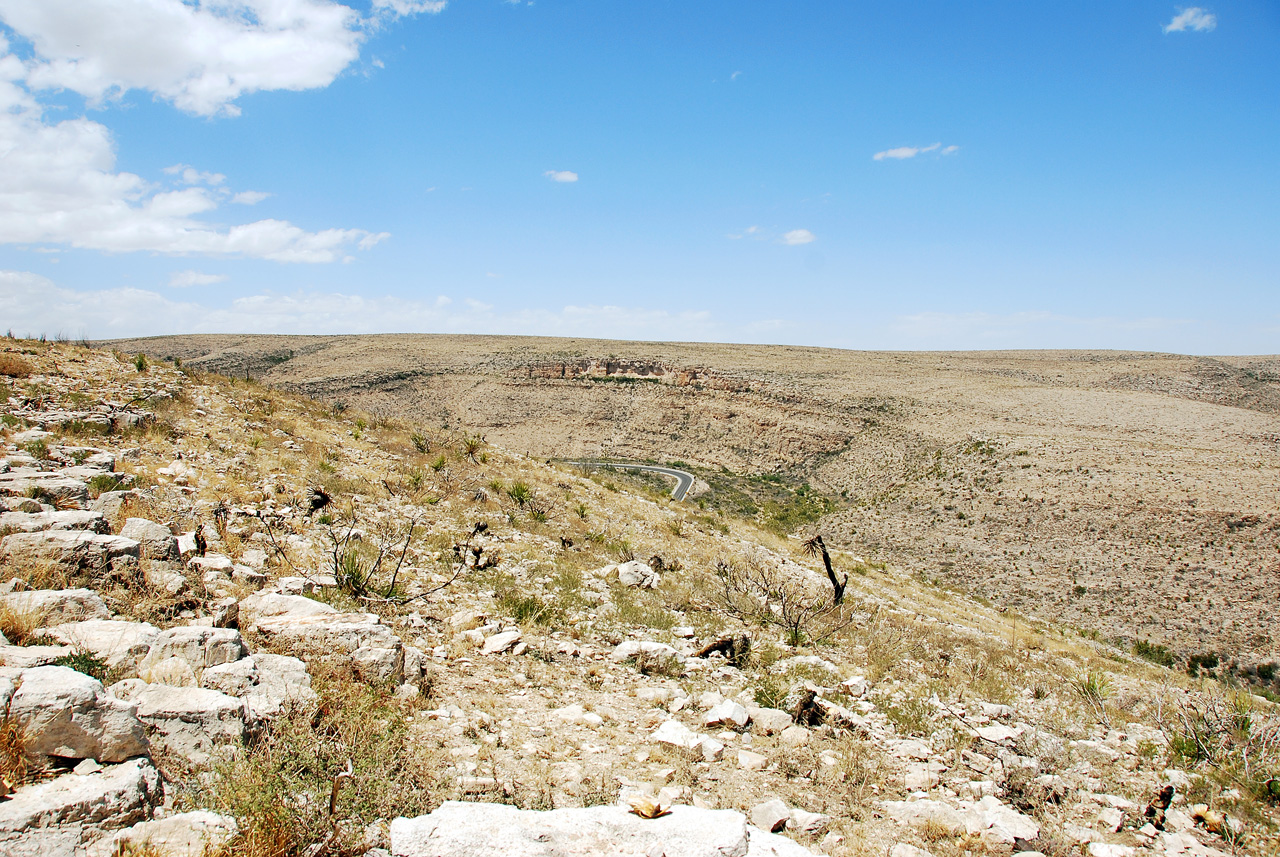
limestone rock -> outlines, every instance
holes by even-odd
[[[0,473],[0,495],[15,497],[28,497],[33,489],[37,490],[51,501],[81,509],[85,508],[89,501],[88,487],[84,482],[58,473],[44,472],[29,467],[15,467],[8,472]]]
[[[646,820],[617,805],[541,812],[520,810],[509,805],[447,801],[430,815],[392,820],[390,827],[390,850],[394,857],[590,857],[606,854],[663,854],[675,857],[812,857],[809,851],[783,837],[750,828],[742,814],[729,810],[715,810],[677,805],[666,815]]]
[[[129,847],[140,849],[147,844],[165,857],[203,857],[220,852],[221,847],[238,831],[235,818],[203,810],[170,815],[161,819],[140,822],[131,827],[117,832],[112,839],[112,846],[119,854],[129,853]]]
[[[292,705],[312,706],[317,698],[304,662],[298,658],[266,653],[258,653],[245,658],[206,669],[201,678],[202,686],[232,696],[244,698],[253,717],[259,719],[271,719]]]
[[[616,572],[619,583],[628,587],[653,589],[659,585],[661,579],[659,574],[648,565],[639,561],[634,560],[617,565]]]
[[[212,690],[188,687],[173,687],[155,684],[149,685],[135,696],[138,717],[148,728],[152,744],[198,764],[204,764],[221,746],[241,744],[248,737],[253,721],[243,701]]]
[[[119,535],[139,542],[141,558],[166,561],[179,561],[180,555],[176,538],[167,527],[143,518],[128,518],[125,524],[119,531]]]
[[[481,649],[481,653],[487,655],[500,654],[513,648],[520,640],[522,633],[518,630],[509,630],[486,637]]]
[[[107,619],[111,614],[102,600],[93,590],[80,588],[61,590],[35,590],[13,593],[0,597],[0,604],[14,612],[39,615],[45,625],[55,625],[92,619]]]
[[[4,537],[0,544],[0,562],[15,566],[51,566],[69,573],[84,571],[97,575],[124,575],[123,569],[136,568],[139,552],[139,542],[118,536],[103,535],[77,530],[50,530],[34,533],[17,533]]]
[[[642,656],[653,658],[672,658],[683,661],[683,656],[675,649],[667,644],[651,641],[626,641],[616,646],[612,654],[612,660],[616,662],[622,662],[635,657]]]
[[[779,733],[791,726],[792,722],[790,714],[780,709],[747,707],[747,711],[752,723],[754,732],[765,735],[771,735]]]
[[[746,708],[733,700],[725,700],[709,710],[704,718],[704,725],[708,727],[723,726],[734,729],[744,729],[751,719]]]
[[[329,605],[300,595],[290,595],[273,592],[260,592],[249,596],[239,603],[239,620],[242,627],[252,627],[259,621],[289,617],[300,617],[324,614],[338,614],[337,610]]]
[[[371,680],[400,682],[403,677],[403,644],[389,627],[382,624],[378,616],[364,613],[338,613],[330,610],[304,615],[288,613],[257,619],[256,629],[267,641],[292,647],[304,660],[337,658],[348,660],[362,677]]]
[[[247,652],[239,632],[233,629],[198,626],[174,627],[158,633],[155,637],[141,667],[169,658],[177,657],[187,662],[194,671],[235,661],[245,656]]]
[[[24,726],[27,750],[37,755],[79,759],[88,758],[103,762],[118,762],[147,752],[148,745],[143,726],[136,715],[134,706],[109,696],[99,681],[67,667],[42,666],[21,671],[11,697],[0,691],[0,709],[7,707],[10,716]]]
[[[966,831],[971,834],[983,834],[997,842],[1011,844],[1018,839],[1029,841],[1037,838],[1039,834],[1039,824],[1033,819],[1003,804],[993,796],[986,796],[976,803],[965,814]]]
[[[692,749],[697,748],[705,737],[691,730],[678,720],[670,719],[663,722],[650,736],[651,741],[667,744],[685,749]]]
[[[930,799],[923,799],[914,801],[884,801],[883,806],[889,816],[903,825],[918,827],[931,827],[944,830],[953,835],[958,835],[966,832],[966,819],[959,811],[944,802]]]
[[[791,815],[791,810],[784,802],[778,799],[773,799],[752,807],[750,818],[753,825],[765,831],[776,832],[783,829]]]
[[[745,750],[739,750],[737,756],[740,769],[751,771],[758,771],[763,770],[768,761],[767,757],[761,754]]]
[[[48,634],[58,642],[101,659],[113,668],[134,668],[146,656],[159,632],[156,627],[147,623],[103,619],[62,624],[50,629]]]
[[[788,830],[794,830],[807,835],[817,835],[825,831],[829,826],[832,820],[830,816],[824,814],[811,812],[797,808],[793,808],[786,825]]]
[[[0,645],[0,665],[17,669],[28,669],[36,667],[54,665],[58,659],[74,654],[74,650],[67,646],[45,645],[18,646]]]
[[[6,838],[19,838],[33,829],[63,824],[76,824],[116,828],[129,825],[146,819],[163,794],[160,774],[148,759],[131,759],[89,775],[65,774],[51,781],[25,786],[15,791],[7,801],[0,802],[0,852],[8,853]]]
[[[18,512],[7,512],[0,515],[0,536],[16,533],[31,533],[49,530],[82,530],[100,534],[107,533],[109,529],[107,522],[101,512],[80,510],[30,513]]]

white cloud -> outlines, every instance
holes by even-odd
[[[259,91],[312,89],[327,86],[356,59],[367,33],[381,22],[415,14],[440,12],[446,5],[442,0],[372,0],[372,18],[366,19],[349,6],[330,0],[37,0],[0,0],[0,20],[31,44],[33,56],[25,63],[27,84],[34,90],[72,90],[95,102],[115,98],[132,89],[147,90],[188,112],[203,115],[236,115],[240,110],[233,102],[242,95]]]
[[[576,172],[565,170],[547,170],[542,174],[556,182],[567,183],[578,182],[579,176]]]
[[[270,193],[255,191],[243,191],[233,195],[231,199],[232,203],[247,205],[255,205],[269,197]]]
[[[959,150],[959,146],[949,145],[944,148],[941,143],[935,143],[930,145],[921,147],[913,147],[907,146],[894,148],[878,152],[873,155],[873,160],[879,161],[887,159],[903,160],[913,158],[918,155],[941,150],[940,155],[949,155]]]
[[[811,243],[815,241],[816,237],[810,230],[801,228],[788,231],[782,237],[782,242],[789,246],[797,246]]]
[[[152,291],[130,288],[82,291],[65,288],[42,276],[21,271],[0,271],[0,318],[18,334],[65,331],[101,338],[205,332],[329,334],[341,333],[436,332],[549,335],[662,340],[724,338],[726,331],[705,311],[672,312],[667,310],[609,305],[566,306],[558,310],[527,308],[500,309],[473,299],[456,308],[447,296],[424,300],[314,292],[285,295],[258,294],[235,299],[226,306],[214,306],[194,301],[179,301]]]
[[[736,71],[731,74],[729,79],[732,81],[736,81],[743,73],[740,71]]]
[[[196,184],[206,184],[212,186],[222,185],[226,178],[224,174],[198,171],[193,167],[183,164],[178,164],[164,168],[163,172],[168,175],[178,175],[183,183],[191,185]]]
[[[22,82],[24,67],[0,37],[0,243],[55,244],[112,252],[144,251],[176,255],[238,256],[286,261],[329,262],[339,259],[351,243],[366,248],[388,236],[357,229],[329,229],[311,233],[280,219],[223,227],[201,222],[195,216],[215,210],[231,193],[222,186],[225,176],[181,164],[165,169],[179,187],[158,185],[130,172],[117,172],[113,139],[105,125],[81,117],[49,124],[40,106]],[[253,196],[240,196],[237,201],[248,202]]]
[[[1215,15],[1201,7],[1188,7],[1180,10],[1170,22],[1162,28],[1165,33],[1190,31],[1203,32],[1210,31],[1216,28],[1217,21]]]
[[[184,270],[173,273],[168,284],[171,288],[186,288],[196,286],[210,285],[226,281],[227,275],[206,274],[195,270]]]
[[[447,5],[447,0],[373,0],[372,7],[374,12],[398,17],[402,17],[422,13],[437,14],[443,11]]]

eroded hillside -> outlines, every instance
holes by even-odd
[[[193,336],[121,343],[134,348],[371,411],[481,434],[493,442],[539,458],[600,457],[686,462],[709,477],[768,475],[793,488],[808,485],[823,501],[816,515],[780,516],[856,553],[873,552],[927,579],[946,583],[1029,615],[1058,620],[1132,644],[1167,645],[1181,658],[1217,658],[1252,678],[1258,666],[1280,658],[1280,643],[1266,618],[1280,603],[1280,385],[1276,358],[1209,358],[1115,352],[873,353],[787,347],[669,344],[463,336],[269,337]],[[759,496],[727,505],[752,515],[765,503]]]

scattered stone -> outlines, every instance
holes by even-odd
[[[481,648],[481,654],[489,655],[500,654],[512,649],[521,639],[521,632],[517,630],[509,630],[486,637]]]
[[[914,827],[923,827],[946,831],[949,835],[958,835],[967,831],[965,815],[945,802],[929,799],[922,799],[913,801],[885,801],[883,805],[888,815],[901,824]]]
[[[690,729],[678,720],[670,719],[663,722],[652,734],[649,739],[655,742],[667,744],[685,749],[693,749],[699,746],[704,737]]]
[[[16,533],[32,533],[49,530],[81,530],[101,534],[107,533],[110,529],[101,511],[67,510],[65,511],[26,513],[17,511],[0,514],[0,536]]]
[[[725,700],[709,710],[704,718],[704,725],[708,727],[723,726],[740,730],[747,726],[751,718],[746,708],[733,700]]]
[[[787,712],[778,709],[747,707],[748,714],[751,720],[754,732],[764,735],[773,735],[781,732],[793,725],[791,717]]]
[[[130,759],[91,775],[65,774],[53,780],[18,788],[7,801],[0,802],[0,851],[6,851],[12,842],[38,828],[72,824],[119,828],[145,820],[162,797],[162,784],[160,774],[148,759]]]
[[[202,686],[232,696],[245,698],[251,715],[254,719],[272,719],[291,706],[309,707],[314,704],[317,698],[304,662],[298,658],[261,652],[240,660],[205,669],[201,677]]]
[[[619,583],[627,587],[653,589],[659,585],[661,577],[653,568],[642,562],[634,560],[617,565],[616,572]]]
[[[773,799],[753,807],[750,813],[751,823],[762,830],[770,832],[776,832],[783,829],[791,816],[791,809],[782,801],[778,799]]]
[[[763,770],[768,761],[767,757],[761,754],[745,750],[739,750],[737,756],[740,769],[751,771],[758,771]]]
[[[780,733],[779,738],[780,742],[786,746],[793,748],[797,748],[806,745],[810,739],[810,734],[809,730],[802,726],[796,725],[791,725],[786,728]]]
[[[791,814],[786,824],[787,829],[794,830],[807,835],[817,835],[823,833],[829,826],[832,820],[830,816],[819,813],[810,812],[799,808],[791,809]]]

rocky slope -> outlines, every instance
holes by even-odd
[[[934,586],[876,554],[833,553],[832,564],[849,582],[837,605],[819,557],[746,521],[626,490],[605,476],[549,465],[474,434],[307,400],[254,383],[179,369],[145,358],[60,344],[8,341],[0,352],[0,503],[0,704],[0,850],[7,854],[462,854],[824,854],[906,857],[1028,853],[1114,857],[1144,854],[1275,853],[1280,736],[1275,708],[1263,698],[1153,665],[1060,626],[1020,619]]]
[[[1182,664],[1216,660],[1240,678],[1257,681],[1257,666],[1280,662],[1280,641],[1267,617],[1280,602],[1280,378],[1277,358],[1211,358],[1124,352],[877,353],[771,346],[699,345],[463,336],[262,337],[196,336],[134,341],[121,346],[160,355],[379,413],[483,435],[496,444],[539,458],[607,457],[686,462],[705,477],[776,478],[791,489],[807,485],[824,498],[820,528],[831,542],[854,552],[872,552],[905,569],[1031,616],[1065,622],[1131,646],[1143,643],[1170,648]],[[732,504],[767,518],[767,496]]]

